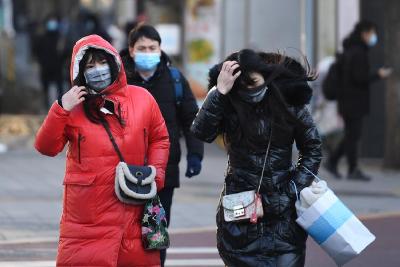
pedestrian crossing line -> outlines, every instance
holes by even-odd
[[[56,262],[54,261],[2,261],[4,262],[0,262],[0,267],[54,267],[56,266]]]
[[[171,260],[167,259],[165,263],[165,266],[173,267],[178,266],[187,266],[185,267],[192,266],[201,266],[216,267],[225,266],[222,260],[220,259],[185,259],[177,260],[173,259]]]
[[[179,228],[175,229],[175,228],[168,229],[168,233],[173,235],[176,234],[194,233],[212,232],[216,232],[217,228],[216,226],[208,226],[204,227],[186,228]]]
[[[168,254],[218,254],[218,252],[217,248],[213,247],[172,247],[168,249]]]
[[[191,266],[195,267],[196,266],[203,266],[214,267],[224,266],[222,260],[218,259],[167,259],[165,263],[165,266],[173,267],[182,266],[187,266],[185,267]],[[20,261],[14,262],[8,261],[10,262],[0,262],[0,267],[55,267],[56,264],[55,261]]]
[[[216,247],[173,247],[168,249],[168,254],[172,257],[166,260],[165,266],[173,267],[184,266],[188,267],[189,266],[206,266],[210,267],[219,266],[224,266],[224,265],[221,259],[219,259],[218,251]],[[53,267],[56,265],[55,261],[0,261],[0,267]],[[192,259],[174,259],[174,256],[178,255],[193,255]],[[208,258],[204,258],[198,259],[195,257],[199,254],[205,254],[209,255]]]

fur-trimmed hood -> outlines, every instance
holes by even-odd
[[[79,64],[82,59],[89,48],[94,48],[103,50],[107,53],[112,55],[117,65],[119,73],[115,81],[102,92],[108,95],[111,94],[124,94],[124,90],[127,85],[127,82],[124,67],[120,56],[114,47],[107,41],[98,35],[90,35],[84,37],[77,41],[73,49],[71,60],[70,70],[70,74],[71,84],[77,78],[79,71]]]

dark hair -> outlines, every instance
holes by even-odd
[[[73,82],[73,85],[80,86],[87,86],[84,74],[85,67],[90,59],[96,62],[106,60],[110,67],[112,83],[118,78],[119,70],[116,62],[114,56],[108,53],[101,49],[89,48],[79,63],[79,71],[77,76]],[[103,119],[103,118],[98,108],[96,108],[96,103],[100,100],[101,94],[91,95],[93,94],[89,94],[85,97],[85,101],[83,103],[85,114],[89,120],[95,123],[100,123]]]
[[[139,24],[139,25],[130,31],[128,38],[128,46],[133,47],[138,40],[143,37],[156,41],[160,44],[161,44],[161,38],[158,32],[153,26],[144,24]]]
[[[363,33],[361,32],[366,32],[371,30],[376,29],[376,24],[373,23],[373,22],[366,20],[364,20],[359,22],[355,25],[352,33],[359,34]]]
[[[60,17],[59,14],[55,13],[50,13],[46,15],[44,21],[45,22],[50,21],[48,20],[55,19],[56,21],[60,21]]]
[[[296,106],[308,103],[312,95],[311,89],[306,82],[315,80],[316,76],[305,59],[306,65],[304,66],[294,59],[278,53],[272,53],[256,52],[252,50],[245,49],[228,56],[225,61],[229,61],[233,60],[238,62],[240,67],[236,71],[241,71],[242,73],[235,82],[232,89],[232,93],[228,94],[229,100],[232,109],[226,112],[234,112],[238,118],[239,124],[236,131],[224,134],[224,139],[227,144],[241,140],[246,136],[245,141],[249,147],[253,145],[247,138],[253,129],[250,125],[254,119],[258,119],[256,109],[261,106],[264,114],[268,114],[271,119],[271,123],[277,124],[285,128],[290,124],[305,125],[289,110],[289,106]],[[254,84],[250,74],[254,72],[259,73],[263,76],[268,89],[266,97],[259,103],[252,105],[245,102],[238,96],[237,91]],[[210,79],[209,88],[213,87],[217,83],[217,79],[223,63],[219,63],[210,70]]]
[[[372,22],[367,20],[363,20],[363,21],[358,22],[354,27],[352,31],[349,35],[343,42],[343,47],[346,48],[354,44],[359,43],[363,43],[362,36],[361,36],[363,32],[367,32],[372,30],[376,30],[376,26],[377,25]]]

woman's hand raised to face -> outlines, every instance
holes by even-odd
[[[239,66],[239,64],[235,61],[225,61],[223,64],[217,80],[217,89],[221,94],[225,95],[229,93],[232,88],[235,81],[240,75],[242,71],[238,71],[234,76],[233,73]]]
[[[84,97],[87,93],[86,88],[83,86],[74,86],[67,92],[62,96],[62,105],[65,110],[70,111],[77,105],[81,103],[86,99]]]

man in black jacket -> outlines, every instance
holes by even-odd
[[[199,174],[201,169],[201,163],[204,151],[204,144],[190,133],[190,127],[198,111],[198,107],[190,87],[187,81],[180,72],[173,68],[167,55],[160,48],[161,40],[160,36],[154,27],[147,25],[141,25],[131,31],[128,38],[128,42],[129,48],[121,52],[121,55],[129,84],[140,86],[145,88],[153,95],[159,106],[167,126],[171,142],[169,159],[166,171],[165,186],[163,190],[159,193],[160,199],[166,211],[168,223],[170,222],[170,212],[174,189],[179,187],[179,163],[181,156],[181,152],[179,140],[182,133],[185,138],[187,149],[187,164],[186,177],[191,177]],[[161,262],[163,267],[166,256],[166,252],[161,250]]]
[[[349,37],[344,40],[343,45],[344,50],[343,55],[342,72],[342,88],[338,88],[338,104],[339,112],[344,119],[345,129],[345,136],[338,146],[333,152],[325,165],[326,169],[330,172],[337,178],[342,178],[338,172],[337,167],[339,159],[344,155],[346,155],[349,167],[349,172],[348,179],[370,181],[369,177],[359,170],[357,162],[359,142],[361,137],[364,117],[369,113],[370,103],[370,83],[374,81],[388,77],[391,73],[391,69],[385,68],[381,68],[377,71],[371,73],[368,55],[369,49],[377,43],[377,37],[376,28],[373,23],[366,21],[362,21],[357,24]]]

